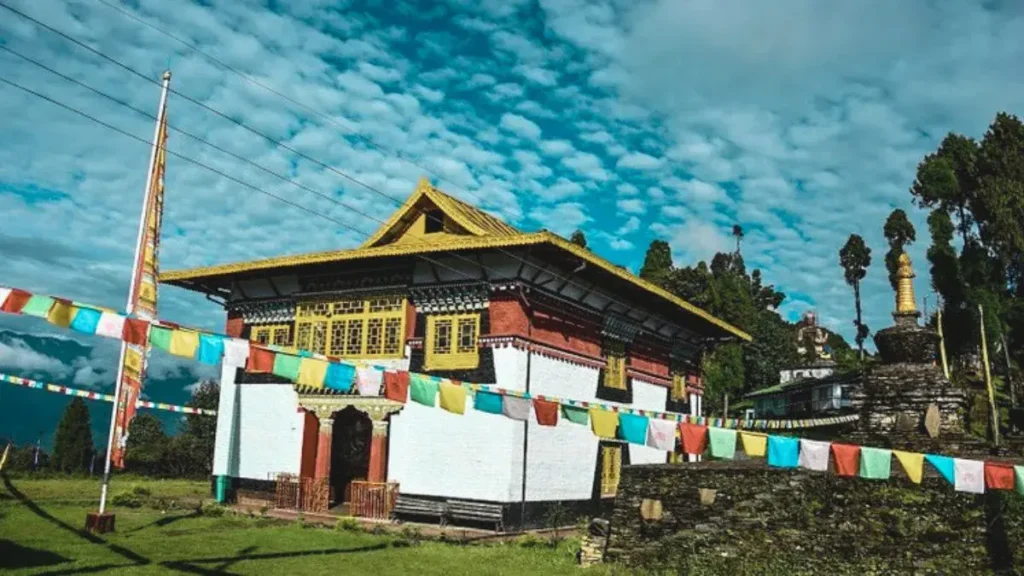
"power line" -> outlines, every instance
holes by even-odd
[[[391,200],[400,206],[404,205],[403,201],[392,197],[350,175],[296,150],[228,115],[170,87],[169,91],[198,106],[241,127],[294,154],[323,167],[368,190]],[[0,0],[0,6],[40,26],[85,49],[97,56],[148,82],[161,86],[162,84],[129,66],[91,47],[63,32],[10,6]],[[568,285],[588,291],[594,286],[585,286],[573,281],[571,278],[562,276],[551,270],[545,270],[546,273]],[[536,267],[525,259],[502,248],[496,247],[499,251],[524,264]],[[605,293],[609,301],[623,307],[627,313],[636,309],[629,305]],[[462,259],[493,272],[480,262],[469,260],[463,257]],[[428,259],[434,263],[454,271],[453,268]],[[468,277],[468,273],[457,271]],[[460,255],[448,252],[457,257]],[[251,186],[246,183],[241,184]]]

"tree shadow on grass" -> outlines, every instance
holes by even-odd
[[[11,569],[40,568],[68,562],[69,559],[53,552],[26,547],[7,540],[0,539],[0,570]]]
[[[181,520],[184,520],[201,517],[202,513],[199,509],[187,514],[182,514],[160,518],[151,523],[140,526],[126,532],[128,534],[154,527],[159,528],[163,528]]]
[[[243,561],[250,561],[271,560],[311,556],[324,556],[367,552],[371,552],[388,548],[388,544],[381,544],[352,548],[341,548],[310,550],[289,552],[271,552],[254,555],[255,547],[247,547],[234,556],[192,559],[187,561],[171,561],[161,562],[160,566],[188,573],[204,575],[213,575],[232,574],[226,570],[237,563]],[[216,566],[207,568],[199,564],[216,564]]]

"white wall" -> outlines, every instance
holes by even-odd
[[[234,384],[233,369],[222,371],[222,376],[214,460],[214,474],[261,480],[270,480],[280,473],[299,474],[304,417],[298,412],[297,394],[291,384]]]

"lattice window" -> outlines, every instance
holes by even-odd
[[[479,334],[480,313],[441,315],[427,316],[425,369],[432,370],[474,369],[479,365],[479,351],[477,343]]]
[[[605,346],[606,364],[603,385],[608,388],[623,390],[627,390],[626,377],[626,349],[623,343],[616,341],[608,341]]]
[[[288,324],[275,324],[271,325],[259,325],[251,327],[250,336],[250,341],[264,345],[269,345],[271,344],[282,347],[291,347],[293,342],[292,339],[292,326]]]
[[[601,476],[601,497],[613,497],[617,494],[617,490],[619,483],[621,469],[622,447],[617,445],[604,445],[601,450],[602,469]]]
[[[686,382],[685,375],[681,373],[672,373],[672,399],[678,401],[687,401]]]
[[[362,298],[349,298],[331,301],[302,302],[297,306],[296,339],[299,348],[339,357],[360,358],[401,358],[404,352],[403,338],[405,326],[405,297],[398,295],[385,295]]]

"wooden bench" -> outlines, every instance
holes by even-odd
[[[392,517],[404,516],[425,517],[436,518],[440,525],[444,525],[446,518],[446,504],[443,502],[406,496],[398,494],[392,513]]]
[[[455,520],[464,520],[483,523],[493,523],[497,532],[503,531],[503,524],[504,506],[500,504],[493,504],[463,501],[457,500],[447,500],[447,514],[450,519]]]

